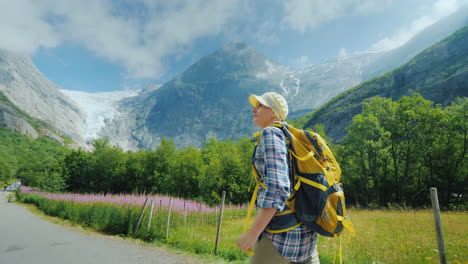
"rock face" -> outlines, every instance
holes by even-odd
[[[258,129],[251,123],[251,108],[247,100],[250,93],[261,94],[268,91],[275,91],[284,95],[290,103],[290,118],[312,110],[347,88],[360,82],[360,65],[373,58],[366,55],[351,56],[334,59],[301,71],[291,70],[268,59],[244,43],[234,43],[226,46],[203,58],[177,77],[157,89],[145,89],[137,96],[120,101],[120,115],[107,123],[100,135],[110,139],[111,144],[117,144],[125,149],[151,148],[158,145],[162,137],[171,138],[180,147],[192,146],[199,147],[210,137],[215,137],[219,140],[235,139],[244,136],[249,136]]]
[[[26,135],[33,140],[37,138],[42,135],[60,143],[61,143],[63,146],[64,142],[63,138],[57,135],[39,123],[42,121],[35,120],[22,111],[8,100],[8,98],[0,91],[0,126],[7,129],[20,132],[22,134]]]
[[[413,91],[419,93],[425,98],[445,106],[457,97],[468,97],[468,25],[454,34],[421,53],[406,64],[380,77],[364,83],[345,92],[312,114],[305,127],[312,127],[317,124],[323,124],[328,136],[339,142],[346,136],[346,128],[351,122],[352,118],[362,110],[362,102],[374,96],[380,96],[397,100],[404,96],[410,95]]]
[[[248,46],[242,43],[229,45],[202,59],[193,65],[186,71],[156,90],[144,90],[136,97],[125,99],[120,104],[122,111],[127,114],[113,120],[102,132],[113,141],[116,137],[120,141],[126,138],[129,142],[128,147],[135,148],[151,148],[156,146],[162,137],[172,138],[180,148],[190,145],[200,147],[206,139],[212,136],[222,140],[250,135],[254,130],[250,120],[251,112],[246,99],[250,93],[262,93],[269,90],[280,91],[278,84],[285,68],[277,65],[264,57]],[[277,73],[276,82],[268,77]]]
[[[0,102],[0,126],[6,128],[10,130],[17,131],[27,136],[32,139],[36,139],[39,135],[35,129],[27,122],[27,118],[25,117],[20,113],[10,106],[4,103],[5,102]]]
[[[33,64],[29,58],[16,54],[0,50],[0,89],[11,102],[29,115],[44,121],[52,127],[52,129],[69,137],[78,143],[85,143],[82,133],[85,116],[79,109],[74,102],[58,91],[59,87],[45,77]]]

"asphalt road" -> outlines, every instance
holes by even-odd
[[[8,202],[5,193],[1,189],[0,194],[0,264],[94,264],[140,264],[159,263],[164,264],[203,263],[199,261],[186,256],[176,255],[161,248],[142,246],[117,237],[107,236],[86,232],[79,232],[68,227],[51,223],[32,213],[26,208],[18,204]]]

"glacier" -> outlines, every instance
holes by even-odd
[[[58,90],[75,102],[80,108],[80,110],[86,114],[82,134],[85,139],[89,141],[93,139],[99,138],[99,131],[105,126],[106,122],[111,120],[119,115],[118,103],[121,99],[137,96],[141,90],[114,91],[110,92],[99,92],[93,93],[71,90],[62,89]]]

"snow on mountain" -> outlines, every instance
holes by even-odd
[[[86,115],[83,132],[83,137],[89,140],[98,138],[98,133],[105,125],[107,121],[112,119],[120,114],[117,103],[122,99],[137,96],[140,90],[119,91],[107,92],[90,93],[79,91],[67,90],[61,89],[60,91],[74,101]]]

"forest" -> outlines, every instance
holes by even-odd
[[[417,93],[395,101],[387,98],[375,97],[365,102],[362,113],[355,116],[347,129],[348,135],[343,141],[335,144],[331,138],[327,138],[321,125],[313,129],[326,138],[343,171],[342,180],[348,205],[352,206],[378,208],[393,207],[423,208],[430,205],[429,188],[434,187],[438,189],[441,208],[464,210],[468,209],[466,176],[468,172],[466,160],[468,143],[468,98],[458,98],[445,108],[425,99]],[[200,150],[193,148],[177,149],[175,142],[163,138],[161,144],[152,150],[124,151],[117,146],[111,146],[106,139],[93,140],[94,151],[72,150],[46,138],[42,137],[34,141],[15,132],[0,128],[0,183],[18,179],[25,185],[53,192],[98,193],[154,193],[201,201],[213,206],[220,202],[222,192],[227,191],[226,201],[233,204],[246,204],[251,195],[253,180],[249,170],[255,138],[244,138],[234,141],[219,141],[211,137]]]

